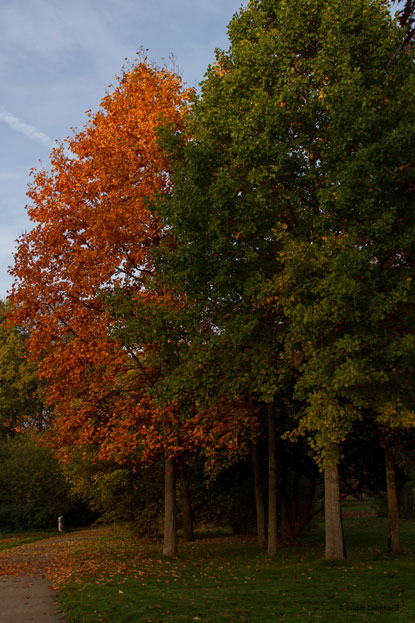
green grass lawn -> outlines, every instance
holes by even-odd
[[[271,559],[256,547],[255,539],[242,539],[233,537],[199,538],[193,543],[180,543],[180,555],[174,560],[162,560],[161,543],[131,539],[119,534],[96,543],[92,548],[101,566],[100,571],[88,576],[83,572],[61,591],[61,603],[68,623],[125,623],[176,622],[237,623],[317,620],[322,621],[402,621],[415,622],[415,522],[403,520],[401,528],[403,553],[396,557],[386,553],[386,519],[374,517],[345,518],[345,534],[349,560],[340,564],[327,563],[323,558],[324,535],[322,522],[317,520],[298,545],[283,547],[276,559]],[[105,577],[105,562],[111,562],[112,573]],[[130,556],[131,564],[128,571],[125,566]],[[117,574],[117,559],[121,567]]]

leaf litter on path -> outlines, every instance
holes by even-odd
[[[51,580],[53,588],[57,588],[72,577],[78,562],[75,553],[87,544],[109,533],[109,528],[92,528],[55,537],[47,538],[43,540],[14,547],[0,552],[0,576],[10,576],[19,577],[36,576]]]

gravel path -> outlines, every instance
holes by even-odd
[[[42,578],[30,576],[18,578],[11,576],[0,576],[0,619],[1,623],[62,623],[64,618],[58,607],[56,600],[56,593],[51,590],[49,581]]]

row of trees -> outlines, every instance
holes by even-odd
[[[34,172],[28,211],[35,227],[20,238],[13,267],[12,322],[28,329],[30,354],[45,387],[45,400],[55,417],[47,430],[63,462],[76,453],[136,469],[164,460],[165,490],[164,554],[176,554],[176,476],[180,479],[184,521],[191,539],[191,509],[186,471],[192,456],[202,454],[206,471],[215,475],[252,451],[255,478],[258,534],[272,556],[277,552],[277,508],[288,514],[276,485],[284,481],[284,468],[276,476],[289,440],[298,447],[297,464],[311,452],[325,477],[326,557],[345,557],[341,521],[339,466],[346,443],[360,428],[385,449],[391,550],[399,550],[394,464],[408,464],[415,417],[413,384],[415,343],[414,328],[415,68],[408,30],[392,20],[385,0],[252,0],[229,24],[230,49],[216,52],[216,63],[208,69],[199,95],[185,88],[177,75],[149,64],[144,58],[124,70],[114,91],[105,97],[98,114],[91,114],[85,129],[52,150],[50,169]],[[260,484],[258,449],[266,435],[268,456],[268,522]]]

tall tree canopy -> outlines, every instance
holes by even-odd
[[[132,462],[180,452],[179,443],[186,444],[186,431],[180,430],[180,443],[176,434],[178,421],[174,406],[157,407],[146,391],[157,373],[146,357],[156,346],[150,332],[145,336],[146,342],[129,346],[113,337],[112,330],[115,320],[104,301],[118,288],[136,299],[139,306],[162,305],[164,293],[155,289],[150,294],[145,285],[155,271],[151,251],[163,235],[163,225],[148,207],[149,199],[157,194],[170,193],[169,164],[157,145],[156,134],[158,125],[168,123],[181,130],[190,95],[177,75],[149,64],[144,59],[122,72],[115,89],[102,100],[100,110],[95,114],[89,113],[89,120],[84,129],[53,149],[49,169],[36,171],[28,194],[33,203],[27,209],[35,227],[19,239],[12,275],[16,278],[11,295],[14,321],[29,329],[29,349],[47,386],[47,400],[54,408],[53,438],[63,457],[75,445],[95,446],[98,458]]]
[[[328,508],[340,510],[337,467],[342,442],[367,408],[375,409],[379,420],[388,425],[413,425],[413,391],[404,392],[413,370],[414,230],[415,78],[413,52],[406,46],[386,72],[389,57],[405,35],[388,14],[389,3],[383,0],[303,0],[297,1],[253,0],[229,23],[230,50],[217,53],[217,62],[208,71],[189,123],[194,140],[180,149],[180,135],[170,139],[171,154],[177,154],[173,194],[160,208],[169,226],[173,227],[179,243],[170,259],[171,275],[199,302],[204,314],[210,313],[217,328],[213,338],[245,354],[245,382],[258,361],[257,387],[252,382],[248,389],[261,392],[263,397],[279,396],[288,370],[294,370],[295,396],[305,405],[298,431],[307,433],[328,475],[327,494],[334,502]],[[343,557],[340,521],[328,518],[329,542],[328,557]]]
[[[155,266],[148,250],[159,243],[163,226],[147,207],[148,198],[156,194],[170,191],[169,166],[156,144],[156,127],[167,120],[180,130],[187,96],[178,77],[166,70],[153,67],[145,62],[140,62],[122,73],[117,87],[103,99],[98,114],[89,113],[90,119],[84,130],[53,150],[49,170],[34,171],[34,180],[28,192],[32,205],[27,209],[35,227],[19,239],[12,275],[16,277],[11,296],[14,307],[13,319],[29,328],[29,350],[38,363],[41,376],[47,380],[48,399],[56,408],[55,430],[63,445],[66,441],[97,439],[103,452],[119,452],[121,459],[130,423],[152,409],[140,389],[150,382],[140,365],[142,353],[130,351],[109,336],[114,320],[105,308],[104,297],[116,287],[132,290],[138,299],[147,300],[145,285]],[[119,436],[108,437],[113,426],[119,428]],[[130,449],[138,438],[136,433],[128,442]],[[128,389],[135,388],[130,399]],[[137,375],[144,377],[137,383]],[[90,417],[96,409],[96,418]]]

